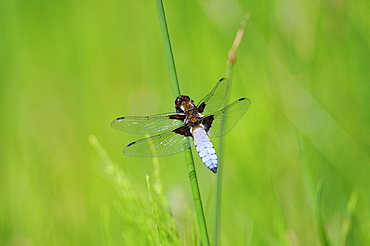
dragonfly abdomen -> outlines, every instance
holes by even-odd
[[[215,173],[217,172],[218,162],[217,156],[214,148],[212,143],[209,138],[204,128],[200,126],[199,126],[194,129],[193,127],[192,133],[197,151],[203,162],[211,171]]]

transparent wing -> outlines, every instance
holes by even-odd
[[[183,119],[185,115],[178,113],[168,113],[164,114],[160,114],[151,116],[131,117],[121,117],[116,119],[112,121],[111,126],[114,129],[128,133],[139,134],[151,134],[155,133],[162,132],[169,129],[174,129],[183,125]]]
[[[212,137],[220,137],[226,134],[232,130],[240,119],[245,114],[249,107],[252,101],[246,98],[242,98],[237,100],[221,110],[220,110],[209,115],[204,117],[207,118],[213,116],[213,120],[209,132],[208,130],[208,135]]]
[[[225,99],[227,88],[229,85],[229,81],[225,78],[221,78],[223,79],[220,79],[211,92],[200,101],[197,107],[202,109],[204,106],[204,110],[205,111],[201,110],[203,115],[206,115],[217,110],[222,106],[223,102]]]
[[[193,143],[193,141],[189,141],[189,137],[169,131],[168,132],[139,140],[129,144],[124,148],[123,153],[128,156],[146,157],[153,156],[165,156],[175,154],[181,152],[190,147]]]

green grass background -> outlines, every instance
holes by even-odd
[[[197,228],[184,154],[158,158],[163,192],[149,200],[145,175],[153,176],[153,159],[124,157],[121,151],[125,145],[142,137],[119,132],[110,128],[110,122],[118,116],[147,115],[173,111],[173,100],[154,1],[0,1],[0,245],[146,245],[162,243],[169,245],[199,243]],[[248,12],[251,17],[238,52],[230,94],[230,100],[248,96],[252,102],[252,106],[233,131],[226,136],[220,245],[370,245],[370,159],[369,155],[370,139],[370,1],[222,1],[164,1],[181,91],[197,101],[210,91],[218,80],[225,75],[227,54],[244,13]],[[209,233],[213,237],[215,175],[208,170],[195,154],[198,175],[206,211]],[[88,141],[89,134],[94,134],[115,164],[109,173],[105,167],[113,165],[100,157]]]

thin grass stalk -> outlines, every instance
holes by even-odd
[[[361,241],[356,229],[355,221],[355,215],[358,198],[359,194],[357,190],[352,190],[350,197],[347,204],[347,212],[345,220],[343,221],[342,230],[343,245],[352,245],[358,243],[358,245]]]
[[[180,91],[176,69],[171,45],[170,40],[167,24],[165,14],[164,8],[162,0],[155,0],[156,2],[158,16],[159,20],[160,28],[162,35],[165,53],[168,67],[170,76],[170,82],[172,86],[172,90],[174,97],[176,97],[180,95]]]
[[[301,161],[303,165],[304,175],[303,183],[304,182],[307,193],[307,199],[308,199],[313,211],[317,229],[318,238],[320,245],[326,246],[330,246],[330,245],[325,229],[320,212],[321,203],[323,188],[323,179],[320,179],[315,192],[314,184],[308,161],[305,147],[303,139],[302,133],[298,132],[298,143]]]
[[[202,245],[210,245],[206,223],[205,216],[203,209],[202,201],[199,189],[194,162],[192,153],[190,148],[185,151],[185,154],[186,158],[189,177],[190,181],[192,190],[193,198],[195,206],[198,224],[201,237]]]
[[[332,245],[331,244],[327,236],[327,232],[326,232],[324,223],[320,212],[322,203],[323,187],[323,179],[321,178],[318,183],[316,191],[316,195],[315,210],[317,220],[317,224],[319,231],[319,237],[321,245],[328,246]]]
[[[222,137],[219,142],[218,156],[219,162],[217,179],[216,186],[216,196],[215,203],[216,201],[215,212],[214,237],[214,242],[213,240],[215,246],[219,245],[221,218],[222,187],[223,173],[224,153],[223,155],[225,143]],[[238,30],[235,38],[231,48],[229,51],[228,56],[226,73],[226,77],[229,81],[229,86],[226,91],[226,97],[224,101],[224,106],[228,105],[229,97],[229,93],[230,87],[232,80],[233,67],[236,59],[236,52],[238,48],[243,37],[249,16],[248,14],[245,14]],[[221,125],[223,126],[225,120],[223,120]]]
[[[102,224],[103,224],[101,229],[103,233],[104,246],[105,245],[109,246],[113,245],[111,234],[110,234],[112,230],[111,229],[111,222],[110,220],[111,216],[110,209],[107,205],[103,205],[100,210]]]
[[[149,200],[151,205],[152,213],[154,220],[154,224],[157,235],[158,243],[158,245],[163,245],[161,236],[160,225],[159,227],[160,221],[159,223],[160,218],[159,218],[155,203],[152,196],[152,189],[151,187],[149,175],[146,175],[147,187]]]
[[[210,245],[209,240],[202,202],[198,183],[195,169],[194,160],[192,155],[191,148],[185,150],[186,159],[188,170],[189,178],[191,186],[195,207],[197,218],[202,244],[204,246]],[[166,22],[165,13],[162,0],[156,0],[157,10],[159,19],[160,27],[162,35],[166,57],[170,75],[170,80],[174,97],[180,96],[180,91],[178,81],[174,60],[170,41],[167,24]]]

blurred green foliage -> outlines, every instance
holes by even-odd
[[[221,245],[314,245],[327,243],[331,245],[370,245],[370,183],[368,179],[370,171],[370,69],[370,2],[365,0],[351,1],[303,1],[164,1],[165,9],[182,93],[187,94],[197,101],[210,91],[218,79],[225,76],[227,53],[245,11],[251,15],[243,41],[238,51],[231,91],[230,101],[245,96],[252,100],[252,106],[234,130],[226,136],[221,235]],[[173,100],[154,1],[0,1],[0,116],[1,126],[0,159],[0,245],[98,245],[119,243],[133,225],[124,219],[124,206],[114,206],[121,196],[102,167],[102,160],[89,143],[88,135],[95,134],[109,155],[124,172],[136,193],[149,208],[145,174],[153,175],[152,159],[122,156],[122,149],[128,143],[141,137],[118,132],[110,128],[110,122],[118,116],[145,115],[173,111]],[[193,210],[184,156],[178,155],[159,158],[163,188],[179,230],[189,222],[189,210]],[[196,158],[197,170],[204,200],[213,186],[214,175]],[[212,204],[206,212],[210,230],[214,216]]]

